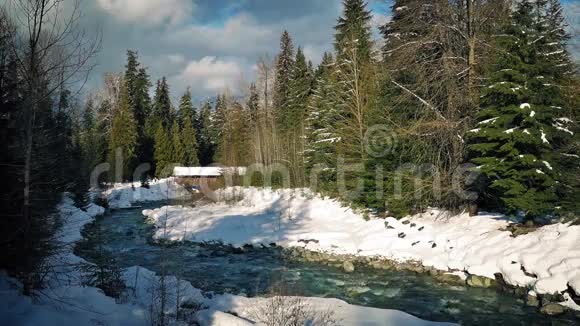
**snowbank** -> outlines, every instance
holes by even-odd
[[[62,252],[50,258],[54,266],[49,282],[50,289],[42,292],[34,302],[31,298],[20,294],[21,284],[17,281],[0,271],[0,314],[3,324],[40,326],[65,325],[151,325],[151,307],[159,307],[159,277],[154,272],[138,266],[129,268],[121,275],[129,290],[121,305],[97,288],[81,286],[79,281],[80,275],[74,264],[85,261],[72,253],[72,244],[82,238],[81,231],[84,226],[92,221],[95,216],[104,213],[104,208],[92,204],[85,211],[75,207],[74,201],[66,194],[59,208],[64,224],[57,237],[65,246]],[[254,325],[250,318],[253,310],[267,303],[266,299],[226,295],[205,296],[200,290],[193,287],[190,283],[168,275],[165,279],[165,286],[168,292],[165,312],[168,325],[189,324],[196,320],[199,324],[211,326]],[[329,308],[334,311],[341,325],[383,325],[387,324],[400,325],[450,325],[425,321],[400,311],[376,309],[350,305],[340,300],[330,299],[304,298],[304,300],[315,309]],[[181,303],[191,303],[198,306],[200,310],[189,321],[176,323],[174,319],[178,296]],[[126,188],[119,187],[118,193],[127,192]],[[146,198],[155,198],[153,193],[149,193]],[[230,313],[235,313],[245,320]],[[122,200],[127,195],[121,195]]]
[[[553,224],[514,238],[509,231],[500,231],[512,222],[500,215],[484,214],[471,218],[466,214],[452,216],[436,210],[399,220],[393,218],[364,220],[362,216],[332,200],[313,195],[307,190],[282,190],[276,191],[253,188],[229,188],[218,193],[221,198],[233,204],[213,204],[194,208],[177,206],[168,206],[153,210],[146,210],[142,213],[153,220],[158,228],[154,236],[172,240],[219,241],[237,246],[245,244],[275,244],[290,247],[303,247],[309,250],[340,254],[381,257],[398,261],[418,261],[427,266],[450,271],[464,271],[471,274],[493,278],[495,273],[501,273],[508,284],[531,288],[539,294],[565,291],[569,285],[580,294],[580,226],[572,226],[565,224]]]
[[[317,317],[329,312],[331,319],[341,325],[401,325],[410,326],[433,325],[455,325],[450,323],[428,322],[400,311],[395,310],[381,309],[352,305],[338,299],[320,298],[300,298],[301,301],[294,301],[291,296],[278,302],[291,306],[297,304],[305,304]],[[277,307],[267,298],[248,298],[231,295],[222,295],[206,300],[205,304],[209,307],[197,313],[198,322],[203,326],[207,325],[218,326],[238,326],[254,325],[256,317],[268,312],[268,308]],[[226,315],[223,311],[231,312]],[[237,317],[231,314],[234,313]]]
[[[111,208],[127,208],[132,206],[132,203],[138,202],[157,201],[168,199],[174,199],[185,198],[191,194],[184,188],[176,183],[174,178],[165,178],[167,179],[162,179],[150,181],[148,188],[142,187],[141,182],[127,183],[118,183],[103,193],[105,195]]]

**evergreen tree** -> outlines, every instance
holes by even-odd
[[[524,0],[517,6],[517,10],[513,13],[512,23],[507,26],[504,34],[500,36],[498,43],[505,52],[499,56],[488,88],[483,91],[483,108],[478,115],[478,127],[470,132],[471,161],[478,165],[478,170],[485,179],[481,202],[486,206],[497,207],[509,212],[523,211],[528,218],[553,212],[558,202],[557,187],[566,180],[561,180],[561,174],[555,169],[556,163],[565,159],[557,150],[571,138],[566,125],[568,120],[561,117],[559,111],[563,101],[560,89],[556,84],[553,63],[545,51],[550,41],[546,35],[541,14],[530,1]]]
[[[138,133],[138,145],[136,157],[130,166],[133,170],[138,164],[153,161],[153,152],[151,135],[147,133],[146,122],[150,112],[150,100],[148,91],[151,85],[145,68],[141,66],[138,60],[137,52],[129,50],[127,52],[127,63],[124,78],[126,82],[130,106],[136,121]]]
[[[308,68],[304,54],[301,48],[299,47],[296,54],[295,63],[291,75],[289,91],[290,96],[288,102],[288,111],[284,116],[285,121],[282,125],[289,129],[297,129],[301,127],[306,109],[306,104],[311,91],[311,81],[312,77]]]
[[[90,171],[96,166],[104,161],[101,153],[99,153],[99,138],[97,132],[96,124],[95,120],[96,110],[93,97],[89,97],[85,106],[82,118],[80,134],[81,132],[81,144],[83,155],[84,167],[83,171],[85,176],[90,175]]]
[[[369,113],[372,107],[373,101],[372,93],[376,85],[374,80],[375,64],[371,58],[372,46],[370,23],[371,15],[366,7],[366,3],[361,0],[344,0],[343,5],[343,15],[339,18],[338,23],[335,27],[336,73],[338,85],[336,105],[338,109],[340,137],[337,143],[338,158],[344,159],[345,164],[355,164],[366,163],[367,157],[365,145],[365,134],[370,122]],[[364,168],[357,171],[344,171],[346,191],[342,193],[346,200],[362,199],[358,185],[360,180],[364,180],[367,176]],[[341,168],[347,165],[339,165],[336,167]]]
[[[140,128],[144,126],[145,120],[149,113],[149,106],[150,98],[149,100],[148,90],[150,86],[149,78],[145,68],[141,67],[138,61],[138,55],[136,51],[127,50],[127,63],[125,67],[126,68],[124,78],[125,79],[129,96],[129,102],[137,123]]]
[[[343,15],[339,18],[336,27],[335,40],[334,44],[337,55],[337,61],[341,61],[346,57],[350,61],[350,56],[349,52],[356,47],[356,56],[359,66],[369,60],[371,56],[372,45],[370,23],[372,17],[370,12],[366,7],[366,3],[362,0],[343,0]]]
[[[305,184],[304,163],[304,121],[307,108],[307,104],[311,91],[312,77],[302,49],[299,47],[297,50],[294,66],[292,70],[289,92],[290,96],[285,111],[282,116],[280,133],[286,148],[286,159],[289,163],[291,172],[291,181],[293,185],[298,186]]]
[[[212,159],[212,162],[219,162],[219,156],[220,158],[218,147],[220,146],[219,142],[224,139],[224,133],[226,129],[227,109],[227,100],[225,94],[221,94],[223,95],[218,95],[213,113],[212,114],[208,132],[211,143],[215,148]]]
[[[336,170],[337,154],[336,145],[340,138],[337,124],[339,117],[337,109],[337,92],[338,88],[334,71],[334,59],[330,53],[324,53],[323,58],[316,72],[317,79],[315,88],[312,95],[309,100],[309,111],[305,120],[306,144],[304,161],[307,174],[318,173],[318,191],[336,194]]]
[[[109,149],[110,130],[112,120],[110,114],[111,110],[111,104],[107,99],[101,102],[96,111],[95,130],[95,135],[96,139],[95,146],[95,151],[96,159],[99,163],[107,161],[108,157]]]
[[[196,132],[191,121],[186,119],[183,127],[181,131],[181,139],[183,147],[184,155],[184,159],[183,161],[186,166],[199,166],[200,164],[198,157],[198,148],[197,137]]]
[[[192,124],[197,123],[198,119],[196,110],[193,106],[191,98],[191,92],[189,88],[188,88],[181,98],[179,106],[178,117],[178,121],[180,128],[184,128],[183,127],[188,120]]]
[[[287,31],[284,31],[281,37],[280,44],[280,51],[277,57],[275,76],[276,75],[274,90],[274,107],[277,112],[277,116],[282,117],[284,116],[290,94],[290,82],[294,64],[294,48],[291,37]],[[281,120],[277,120],[279,124]]]
[[[198,135],[199,133],[199,145],[200,147],[198,157],[202,166],[206,166],[214,162],[213,159],[215,153],[215,149],[216,145],[214,138],[214,133],[212,130],[212,113],[211,104],[207,101],[202,107],[200,114],[200,119]]]
[[[171,129],[171,135],[172,149],[171,163],[183,165],[185,162],[185,157],[186,153],[181,139],[181,133],[179,125],[176,123],[174,123]]]
[[[165,76],[160,80],[158,80],[155,95],[152,114],[151,115],[154,123],[161,122],[165,128],[170,128],[173,119],[172,114],[172,107],[170,98],[168,85]]]
[[[129,168],[132,161],[137,156],[138,136],[137,125],[132,111],[130,106],[129,99],[125,82],[123,80],[121,87],[120,98],[117,107],[114,111],[109,141],[109,161],[113,169],[117,169],[116,162],[117,151],[121,151],[122,161],[121,171],[115,171],[114,177],[119,176],[124,180],[131,180],[132,176]]]
[[[154,155],[156,167],[156,177],[166,177],[172,173],[171,168],[172,160],[174,157],[173,153],[174,147],[173,149],[172,137],[168,133],[161,122],[158,122],[156,130],[154,139],[155,143],[154,151]]]

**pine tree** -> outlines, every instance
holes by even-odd
[[[312,77],[302,49],[300,47],[297,49],[295,61],[291,76],[289,92],[290,96],[287,103],[287,107],[281,118],[283,119],[281,125],[282,129],[279,130],[286,148],[286,160],[290,163],[291,179],[291,183],[296,186],[300,186],[304,184],[305,180],[304,165],[304,121],[307,108],[307,104],[311,91]]]
[[[172,107],[170,98],[168,85],[165,76],[160,80],[158,80],[155,95],[152,114],[151,115],[154,122],[161,122],[165,128],[170,128],[173,119],[172,112]]]
[[[172,137],[168,133],[161,122],[158,122],[155,134],[155,139],[154,155],[156,167],[155,171],[157,177],[165,177],[173,173],[170,171],[173,155],[173,148]]]
[[[184,153],[184,164],[187,166],[199,166],[200,164],[198,157],[198,148],[197,137],[196,132],[190,120],[185,120],[184,125],[181,131],[181,139],[183,147]]]
[[[339,117],[339,112],[337,111],[338,91],[338,87],[335,74],[335,65],[333,57],[330,53],[324,53],[323,58],[315,74],[317,77],[316,86],[309,100],[308,114],[305,120],[306,146],[304,153],[305,159],[305,167],[308,175],[318,172],[318,191],[336,194],[336,174],[337,152],[336,145],[340,138],[337,124]]]
[[[358,164],[366,162],[367,156],[365,145],[365,134],[370,122],[369,113],[372,107],[372,93],[376,87],[374,65],[371,55],[373,43],[371,39],[370,21],[371,15],[367,9],[366,3],[361,0],[344,0],[343,5],[343,15],[339,18],[338,23],[335,27],[336,74],[339,87],[337,93],[338,97],[337,106],[338,110],[340,135],[337,145],[338,153],[337,158],[343,159],[346,164]],[[367,178],[364,169],[358,169],[358,171],[345,171],[345,183],[347,190],[343,194],[347,200],[361,199],[358,185],[359,181]],[[339,169],[346,165],[338,165]]]
[[[359,66],[369,60],[371,56],[372,45],[370,23],[372,17],[370,12],[366,7],[366,3],[362,0],[343,0],[343,15],[339,18],[336,27],[335,40],[334,44],[337,55],[337,60],[339,62],[345,58],[349,60],[351,55],[349,53],[353,47],[356,48],[356,56]]]
[[[193,106],[191,98],[191,92],[189,87],[181,98],[179,106],[178,117],[178,121],[180,128],[184,128],[183,127],[188,120],[192,125],[198,121],[197,113],[195,108]]]
[[[181,133],[179,125],[176,123],[174,123],[171,129],[171,138],[172,146],[171,159],[171,163],[183,165],[185,162],[185,150],[181,138]]]
[[[127,50],[127,62],[124,77],[126,83],[130,106],[136,121],[138,133],[138,145],[136,157],[130,168],[134,169],[138,164],[153,161],[153,152],[151,134],[147,132],[146,123],[150,113],[150,106],[149,89],[151,85],[149,79],[146,69],[138,62],[138,55],[136,51]]]
[[[200,147],[198,157],[202,166],[206,166],[214,162],[213,158],[215,154],[215,148],[216,146],[214,138],[214,133],[212,130],[212,113],[211,104],[207,101],[202,107],[200,114],[199,124],[199,132],[198,130],[199,138],[199,145]]]
[[[555,83],[555,76],[550,57],[546,52],[549,40],[545,33],[540,13],[530,1],[523,0],[513,14],[512,22],[497,42],[505,52],[500,55],[491,78],[491,85],[483,91],[483,108],[478,115],[478,127],[470,132],[471,161],[478,165],[478,170],[485,179],[482,202],[488,206],[496,206],[508,212],[523,211],[528,218],[554,212],[558,202],[557,189],[562,181],[559,172],[554,169],[556,163],[565,158],[558,152],[558,148],[570,138],[566,118],[560,118],[559,111],[563,101],[559,87]]]
[[[226,117],[228,106],[227,100],[225,94],[221,94],[223,95],[218,95],[215,105],[214,111],[212,112],[211,119],[208,132],[210,141],[215,148],[212,159],[212,162],[219,162],[220,155],[218,149],[220,145],[220,141],[224,139],[224,132],[226,129]]]
[[[284,31],[281,37],[280,44],[280,51],[277,57],[275,74],[276,76],[274,88],[274,107],[276,111],[277,120],[277,124],[283,126],[285,119],[285,113],[290,95],[290,82],[294,64],[294,48],[292,40],[288,32]]]
[[[80,134],[81,132],[81,145],[83,154],[84,168],[84,175],[90,175],[90,171],[97,165],[103,162],[103,158],[101,153],[99,153],[99,137],[97,133],[96,123],[95,120],[96,110],[93,97],[89,97],[85,106],[82,118]]]
[[[95,146],[96,158],[99,163],[107,161],[108,157],[109,149],[110,129],[112,120],[109,114],[112,111],[110,102],[107,99],[101,102],[96,111],[95,130],[96,143]]]
[[[137,156],[138,136],[137,125],[129,103],[129,99],[125,82],[123,80],[121,87],[121,91],[118,106],[114,112],[110,134],[109,143],[109,161],[114,170],[116,167],[116,157],[118,149],[122,156],[122,171],[115,171],[114,176],[121,176],[123,180],[129,180],[132,178],[131,171],[129,170],[132,160]]]

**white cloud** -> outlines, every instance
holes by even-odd
[[[226,21],[223,26],[190,25],[176,31],[169,36],[169,40],[174,44],[178,45],[187,42],[194,46],[202,47],[207,50],[215,52],[244,54],[265,51],[272,47],[272,41],[279,37],[279,33],[273,32],[271,28],[258,24],[251,15],[241,14],[230,18]]]
[[[183,21],[191,16],[194,8],[194,4],[192,0],[97,0],[99,7],[111,15],[124,22],[158,25],[164,23],[175,24]]]
[[[191,86],[193,94],[205,94],[209,93],[214,94],[227,90],[236,93],[239,91],[239,84],[242,80],[243,72],[242,66],[236,61],[229,59],[218,59],[213,56],[206,56],[199,60],[190,61],[185,68],[175,79],[174,83],[180,83],[184,86]]]

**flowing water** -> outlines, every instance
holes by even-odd
[[[523,301],[491,289],[477,289],[440,283],[428,276],[402,271],[390,271],[358,268],[354,273],[346,273],[342,269],[315,263],[289,262],[283,259],[280,250],[276,248],[250,249],[242,251],[221,245],[184,243],[163,248],[152,241],[153,226],[147,224],[141,213],[142,209],[118,210],[98,219],[84,230],[86,234],[99,232],[100,236],[80,242],[77,247],[77,254],[90,261],[96,256],[98,242],[115,258],[120,267],[139,265],[158,272],[162,263],[166,264],[170,274],[178,274],[196,287],[206,291],[254,296],[271,293],[272,285],[283,279],[284,289],[292,289],[292,294],[298,295],[339,298],[353,304],[381,308],[401,310],[423,319],[438,321],[456,322],[465,325],[580,325],[580,319],[571,313],[557,317],[548,317],[537,312],[537,308],[527,307]],[[144,203],[144,208],[159,207],[162,203]]]

